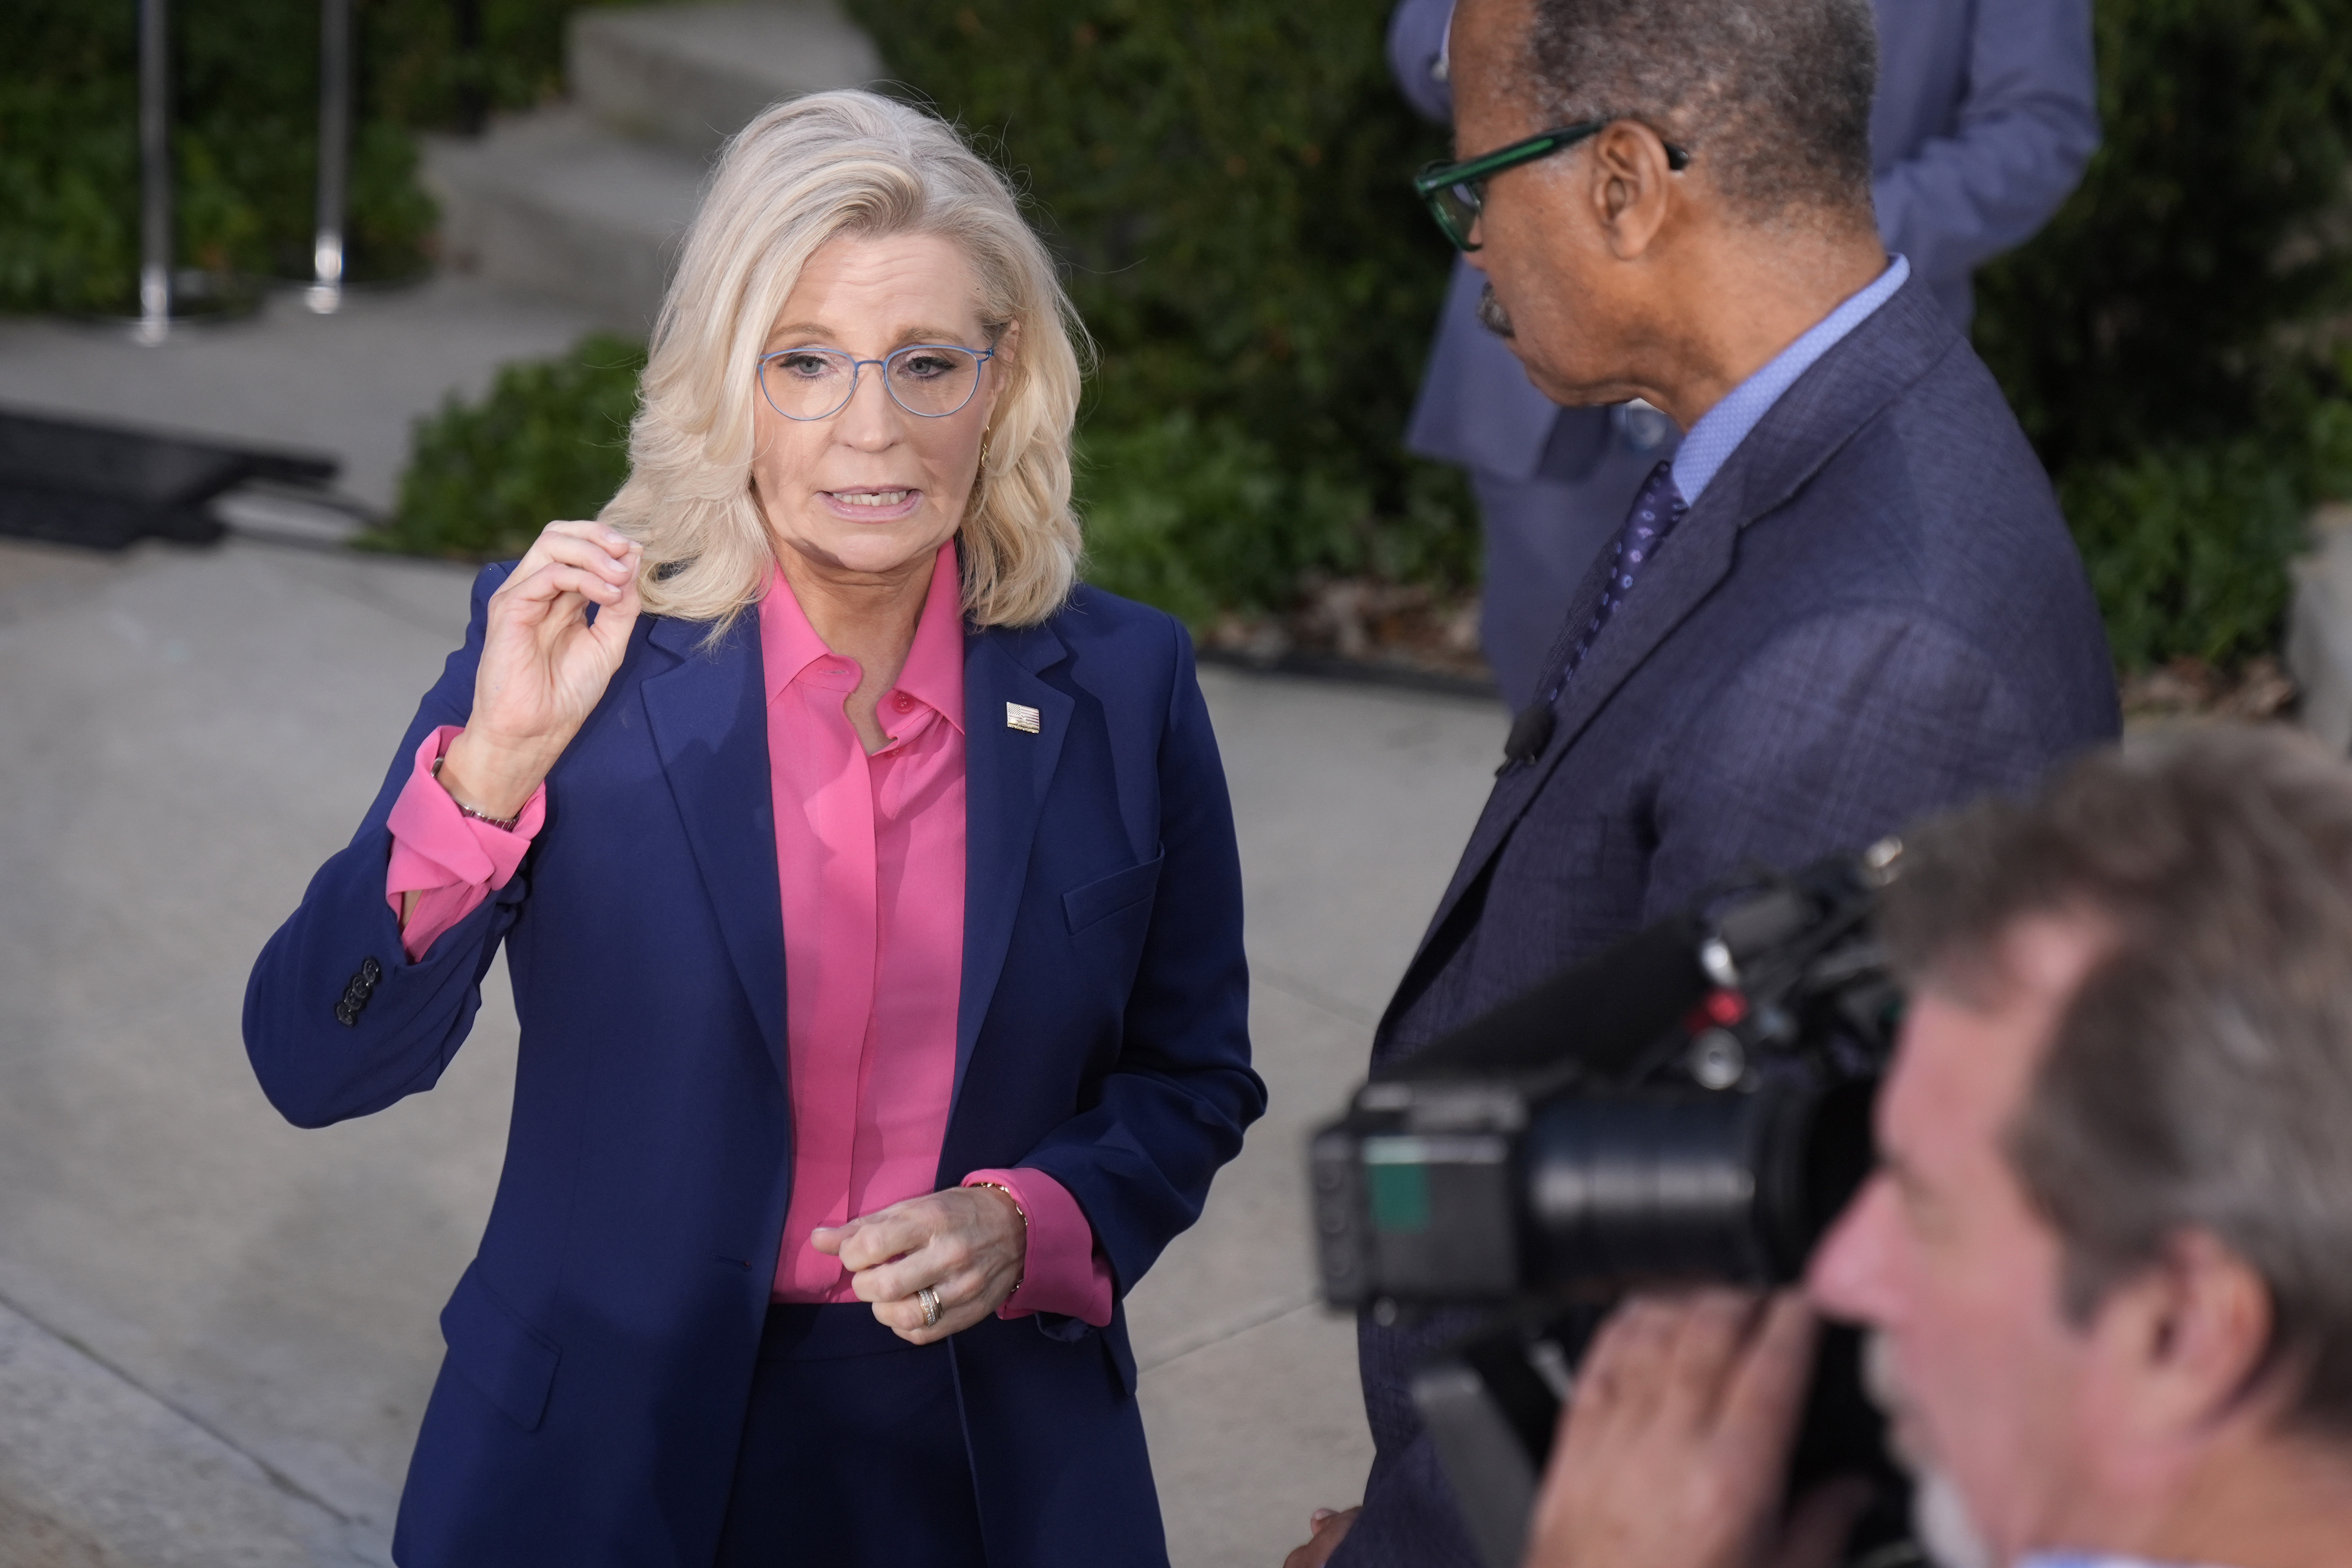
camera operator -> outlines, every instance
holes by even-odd
[[[1591,405],[1645,397],[1685,431],[1572,600],[1535,701],[1517,717],[1494,793],[1375,1037],[1374,1062],[1391,1063],[1668,913],[1744,865],[1798,867],[1985,791],[2028,788],[2051,763],[2113,736],[2118,724],[2112,672],[2093,596],[2042,471],[1990,377],[1925,282],[1885,251],[1873,218],[1870,140],[1876,41],[1870,0],[1461,0],[1449,32],[1458,154],[1482,163],[1425,181],[1433,211],[1489,281],[1484,315],[1554,402]],[[1361,1322],[1360,1365],[1376,1458],[1361,1512],[1323,1518],[1292,1563],[1352,1568],[1474,1568],[1477,1556],[1406,1389],[1414,1367],[1473,1320],[1452,1312],[1412,1328]]]
[[[1899,1445],[1949,1478],[1994,1563],[2120,1561],[2275,1568],[2347,1560],[2352,1537],[2352,771],[2306,740],[2278,731],[2220,731],[2077,763],[2029,804],[1979,804],[1915,836],[1879,924],[1913,1000],[1876,1114],[1883,1163],[1815,1254],[1805,1292],[1814,1309],[1874,1329],[1894,1366]],[[1791,1556],[1775,1514],[1811,1333],[1805,1303],[1716,1293],[1624,1306],[1588,1354],[1538,1506],[1529,1568],[1739,1568]],[[1801,1548],[1828,1562],[1831,1509],[1813,1508]]]

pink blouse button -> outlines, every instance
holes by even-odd
[[[895,697],[894,705],[897,710],[902,713],[912,711],[917,702],[911,696],[902,693]]]

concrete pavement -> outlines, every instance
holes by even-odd
[[[305,1133],[280,1123],[255,1089],[238,1045],[238,1001],[251,956],[363,810],[412,706],[460,633],[468,576],[463,568],[237,542],[207,552],[152,544],[118,559],[0,545],[0,1564],[379,1563],[420,1408],[441,1353],[435,1317],[478,1237],[502,1152],[515,1037],[501,969],[472,1037],[438,1089],[361,1122]],[[1131,1301],[1147,1423],[1180,1568],[1276,1563],[1315,1503],[1352,1501],[1370,1455],[1353,1379],[1351,1329],[1313,1306],[1300,1176],[1301,1130],[1333,1109],[1360,1069],[1371,1025],[1483,798],[1503,716],[1485,704],[1212,671],[1204,675],[1242,825],[1258,1047],[1275,1109],[1217,1184],[1202,1225],[1175,1244]]]
[[[447,393],[478,397],[502,362],[559,353],[594,324],[586,311],[537,296],[509,291],[468,276],[442,275],[408,287],[353,289],[336,316],[313,316],[292,291],[270,294],[257,317],[181,328],[157,348],[133,343],[127,328],[49,319],[0,316],[0,405],[334,453],[344,460],[340,489],[379,511],[392,506],[415,416],[433,411]]]

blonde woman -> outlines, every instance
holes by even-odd
[[[440,1320],[449,1352],[418,1436],[394,1551],[405,1568],[541,1563],[1036,1568],[1165,1563],[1119,1301],[1199,1207],[1265,1100],[1249,1063],[1238,864],[1223,774],[1182,631],[1166,616],[1079,585],[1068,450],[1080,380],[1068,302],[1003,181],[935,119],[872,95],[836,91],[772,108],[730,145],[689,237],[655,336],[626,484],[598,521],[552,522],[521,560],[481,574],[467,641],[423,703],[372,812],[258,959],[245,1018],[249,1056],[274,1105],[306,1127],[365,1114],[433,1084],[470,1026],[481,976],[505,942],[522,1037],[508,1163],[485,1237]]]

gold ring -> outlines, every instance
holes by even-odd
[[[928,1329],[937,1326],[941,1314],[941,1303],[936,1289],[928,1285],[919,1289],[918,1296],[923,1313],[923,1326]]]

